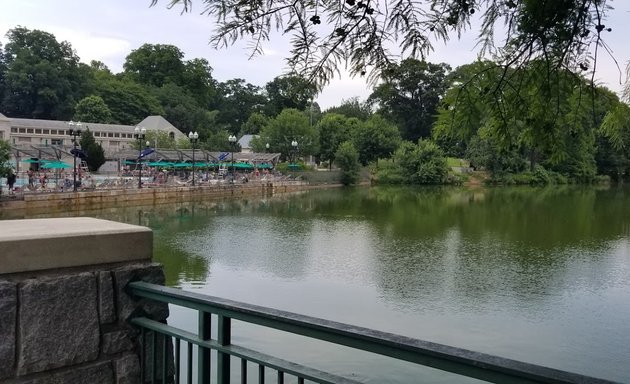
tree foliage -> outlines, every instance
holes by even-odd
[[[447,89],[446,76],[451,67],[445,63],[435,64],[413,59],[405,59],[399,64],[392,64],[382,72],[382,83],[375,88],[370,96],[369,101],[378,103],[380,114],[397,123],[404,139],[414,142],[421,138],[426,138],[430,136],[435,117],[442,96]]]
[[[228,46],[242,39],[249,41],[253,55],[262,54],[265,42],[279,35],[274,30],[289,37],[292,46],[288,60],[291,70],[325,83],[338,74],[340,68],[346,67],[355,75],[369,74],[373,80],[398,57],[423,58],[433,49],[433,44],[445,42],[466,33],[477,33],[481,54],[489,53],[501,64],[507,67],[519,67],[533,59],[544,59],[550,71],[561,68],[589,70],[597,56],[596,46],[603,46],[602,35],[611,31],[604,23],[609,8],[607,0],[516,1],[512,0],[431,0],[424,2],[386,1],[309,1],[277,0],[253,1],[231,0],[224,1],[200,0],[204,7],[202,12],[211,16],[218,29],[211,38],[211,44],[216,47]],[[190,11],[194,0],[168,0],[171,6],[180,5],[184,11]],[[152,0],[153,6],[160,0]]]
[[[352,97],[354,98],[346,99],[342,100],[341,104],[337,106],[332,107],[326,110],[325,109],[325,113],[331,113],[343,115],[349,118],[356,118],[364,121],[368,119],[372,114],[372,108],[367,101],[360,101],[358,97]]]
[[[8,172],[12,168],[9,162],[10,154],[11,156],[11,146],[9,142],[4,140],[0,139],[0,177],[6,176]]]
[[[345,141],[339,145],[334,157],[337,165],[341,170],[341,181],[343,185],[349,185],[354,184],[358,181],[360,168],[359,159],[359,155],[353,144],[349,141]]]
[[[112,114],[108,106],[100,96],[91,95],[80,100],[76,105],[73,120],[78,121],[96,123],[110,123],[112,120]]]
[[[317,92],[315,85],[303,78],[298,76],[290,75],[277,77],[265,85],[268,101],[266,108],[268,116],[275,116],[285,109],[291,108],[301,110],[305,110],[312,101]]]
[[[181,84],[185,66],[183,60],[184,54],[180,49],[172,45],[156,44],[144,44],[139,48],[134,50],[127,56],[123,67],[126,75],[130,76],[135,81],[144,84],[160,87],[168,83]]]
[[[32,30],[22,27],[17,27],[7,32],[8,42],[4,48],[4,64],[0,66],[5,68],[3,75],[4,96],[0,102],[0,110],[6,114],[13,117],[68,120],[72,117],[74,105],[81,95],[81,86],[85,81],[79,68],[79,60],[68,42],[58,42],[52,34],[38,30]]]
[[[94,137],[92,133],[89,129],[87,129],[81,133],[80,144],[81,148],[87,156],[86,161],[88,167],[91,172],[97,171],[101,165],[105,164],[105,156],[104,151],[101,145],[95,141]]]
[[[340,144],[351,139],[353,128],[360,124],[359,120],[355,118],[350,119],[343,115],[332,113],[326,113],[318,123],[317,128],[319,131],[319,136],[320,160],[329,162],[330,167],[335,160],[335,156],[339,148]]]
[[[277,116],[269,121],[266,127],[261,130],[260,137],[252,139],[251,143],[254,151],[263,152],[266,150],[266,143],[270,144],[269,152],[273,152],[282,153],[284,158],[288,159],[294,150],[291,144],[294,140],[298,142],[297,155],[312,155],[318,153],[319,137],[317,129],[309,124],[308,120],[302,112],[295,109],[285,109]]]
[[[383,167],[379,168],[377,175],[379,183],[392,184],[440,184],[445,182],[448,170],[446,159],[442,150],[433,142],[429,140],[421,140],[416,144],[406,141],[401,144],[394,154],[391,162],[385,163]]]
[[[388,158],[398,147],[401,141],[400,134],[396,126],[379,115],[373,115],[368,121],[358,124],[352,132],[352,141],[359,154],[359,160],[361,164],[366,165],[381,158]]]

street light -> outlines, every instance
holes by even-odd
[[[237,140],[236,136],[232,135],[230,135],[228,139],[230,144],[231,151],[231,155],[232,175],[232,181],[234,181],[234,156],[235,144]]]
[[[79,122],[75,122],[71,121],[67,124],[71,127],[68,133],[72,137],[73,149],[72,154],[73,152],[73,191],[76,192],[77,190],[77,183],[76,176],[77,172],[76,167],[77,167],[76,163],[77,153],[78,155],[77,147],[78,145],[77,140],[77,136],[81,136],[81,130],[80,128],[82,124]]]
[[[295,163],[295,160],[298,148],[298,142],[294,139],[291,143],[293,155],[293,163]]]
[[[145,138],[146,134],[146,129],[136,126],[134,129],[134,137],[138,143],[139,153],[137,161],[137,167],[139,176],[138,179],[138,188],[141,189],[142,187],[142,179],[141,181],[142,173],[141,164],[142,148],[142,144]]]
[[[197,132],[192,133],[194,132],[190,131],[188,136],[192,146],[192,185],[195,186],[195,146],[198,140],[199,136]]]

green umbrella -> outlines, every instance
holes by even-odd
[[[42,168],[47,169],[63,169],[70,168],[73,166],[64,162],[58,161],[54,161],[56,162],[47,162],[43,164],[42,163]]]
[[[30,159],[25,159],[20,162],[29,163],[40,163],[40,160],[34,159],[28,158]]]

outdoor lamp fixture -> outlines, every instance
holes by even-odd
[[[293,151],[293,163],[295,163],[296,156],[298,148],[298,142],[294,139],[291,143],[291,144]]]
[[[195,186],[195,147],[199,136],[197,132],[191,132],[193,131],[189,132],[188,137],[192,146],[192,186]]]
[[[73,149],[74,147],[73,154],[73,160],[74,158],[73,165],[74,163],[73,170],[73,191],[76,192],[77,190],[77,182],[76,178],[77,174],[76,165],[76,160],[78,152],[77,149],[78,144],[77,141],[77,136],[81,136],[81,130],[80,128],[82,124],[79,122],[75,122],[71,121],[67,124],[71,127],[68,133],[72,137]]]
[[[138,188],[141,189],[142,187],[142,179],[141,181],[142,173],[141,165],[142,147],[142,143],[145,139],[146,135],[146,129],[136,126],[134,129],[134,137],[138,143],[139,153],[137,161],[138,177]]]
[[[236,136],[232,135],[230,135],[228,139],[230,144],[231,150],[231,155],[232,175],[232,180],[234,180],[234,155],[235,145],[237,140]]]
[[[268,143],[266,143],[265,147],[267,152],[269,152],[270,144]]]

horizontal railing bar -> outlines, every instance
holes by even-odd
[[[332,321],[230,300],[143,282],[135,282],[128,284],[132,294],[163,302],[222,315],[246,322],[314,338],[423,365],[458,374],[494,383],[502,383],[508,381],[512,383],[542,383],[565,384],[577,383],[610,384],[614,382],[505,358],[459,348]]]
[[[349,379],[305,366],[278,358],[256,351],[235,345],[229,345],[223,346],[214,340],[203,340],[193,333],[177,328],[147,318],[139,317],[131,320],[131,323],[142,328],[150,330],[186,341],[195,345],[212,349],[268,367],[278,371],[282,371],[291,375],[300,377],[323,384],[361,384],[360,382]]]

